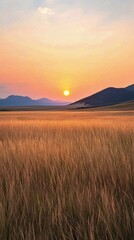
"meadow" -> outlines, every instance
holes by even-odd
[[[1,112],[0,115],[0,240],[134,240],[134,126],[134,112],[80,112],[70,111],[54,112],[47,111],[45,112]]]

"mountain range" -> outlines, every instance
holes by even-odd
[[[74,108],[84,108],[108,106],[118,104],[125,102],[132,101],[134,100],[134,84],[124,88],[117,88],[111,87],[104,89],[103,90],[96,93],[71,104],[70,106]]]
[[[8,97],[4,99],[0,99],[0,106],[4,107],[6,106],[10,107],[11,106],[17,107],[21,106],[19,107],[26,106],[63,106],[69,104],[68,102],[56,101],[51,100],[46,98],[42,98],[40,99],[34,100],[29,97],[11,95],[11,96]]]
[[[29,97],[11,95],[4,99],[0,99],[0,107],[14,107],[43,106],[64,106],[68,105],[71,108],[89,108],[98,107],[109,106],[118,104],[131,101],[134,101],[134,84],[124,88],[118,88],[110,87],[96,93],[92,95],[75,102],[70,104],[69,102],[55,101],[45,98],[34,100]]]

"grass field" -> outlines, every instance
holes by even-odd
[[[0,239],[4,240],[134,240],[134,126],[134,112],[31,112],[4,112],[0,114]]]

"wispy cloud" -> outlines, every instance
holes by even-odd
[[[53,10],[53,9],[45,7],[38,7],[38,11],[42,14],[47,15],[54,15],[55,13]]]

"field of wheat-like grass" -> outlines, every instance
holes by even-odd
[[[134,113],[113,113],[109,112],[105,113],[85,112],[22,112],[4,113],[0,113],[0,240],[134,240],[134,130],[133,125],[134,117]]]

